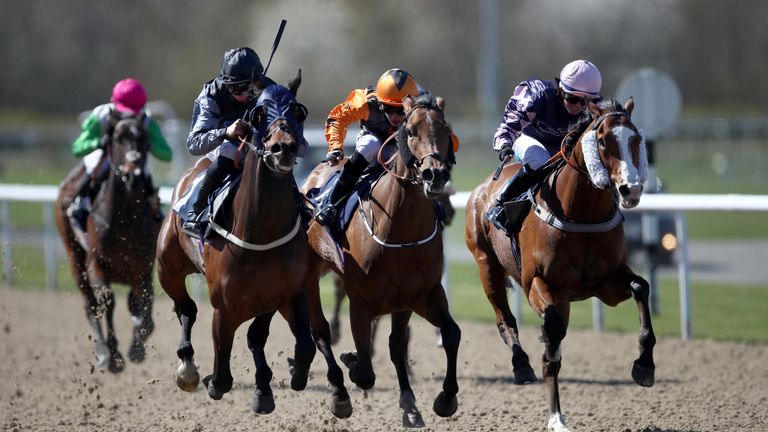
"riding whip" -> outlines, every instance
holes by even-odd
[[[267,64],[263,71],[262,76],[266,76],[267,72],[280,41],[287,22],[285,19],[282,19],[272,47],[272,50]]]
[[[498,180],[499,177],[501,172],[508,160],[510,156],[505,156],[496,170],[493,176],[492,180],[494,181]]]

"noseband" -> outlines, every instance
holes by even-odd
[[[258,157],[262,159],[262,160],[270,170],[277,172],[268,161],[275,153],[267,149],[265,145],[278,130],[280,130],[290,134],[287,123],[279,122],[286,119],[283,116],[274,120],[264,136],[255,144],[242,138],[240,138],[241,143],[238,149],[239,153],[246,146]]]

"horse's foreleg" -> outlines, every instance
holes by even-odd
[[[476,257],[481,281],[486,295],[495,313],[497,327],[502,340],[512,350],[513,382],[520,385],[537,382],[536,374],[530,364],[529,357],[522,347],[519,338],[519,334],[516,320],[509,307],[504,271],[501,265],[494,256],[490,257],[478,251]]]
[[[256,369],[255,378],[256,388],[251,403],[251,409],[257,414],[269,414],[274,410],[275,406],[273,394],[270,385],[273,374],[271,369],[268,364],[264,351],[264,347],[269,335],[269,328],[274,312],[270,312],[256,317],[249,327],[247,337],[248,347],[252,353]]]
[[[440,330],[447,362],[446,367],[446,373],[443,383],[443,390],[434,401],[433,409],[436,414],[442,417],[452,416],[458,408],[458,401],[456,396],[458,392],[457,373],[457,357],[461,336],[461,331],[449,312],[448,304],[443,287],[439,283],[422,304],[417,306],[414,311]]]
[[[307,300],[306,294],[302,294],[294,299],[289,308],[284,308],[279,311],[287,321],[292,332],[296,340],[294,351],[294,358],[288,358],[289,368],[291,376],[291,389],[298,391],[303,390],[306,386],[309,375],[310,367],[316,353],[316,348],[311,336]]]
[[[352,412],[352,407],[349,395],[347,389],[345,388],[343,372],[336,361],[331,347],[332,343],[332,333],[329,325],[323,313],[319,295],[319,275],[313,275],[308,283],[308,294],[309,312],[312,336],[318,349],[325,359],[327,366],[327,378],[333,389],[330,406],[332,414],[339,418],[347,418],[351,416]]]
[[[136,362],[142,362],[146,356],[145,343],[150,334],[154,331],[154,324],[152,316],[152,310],[154,295],[150,273],[140,280],[140,282],[128,293],[128,306],[133,323],[133,339],[128,354],[129,360]]]
[[[89,256],[87,263],[87,273],[98,307],[97,318],[102,312],[104,316],[106,327],[106,341],[101,341],[97,340],[97,344],[101,343],[105,343],[110,356],[107,361],[107,369],[114,374],[123,371],[124,367],[124,360],[118,349],[118,343],[115,333],[113,320],[115,304],[115,296],[109,285],[109,283],[95,257]]]
[[[546,283],[540,278],[536,277],[533,281],[529,295],[529,301],[535,310],[543,311],[544,323],[541,328],[542,334],[542,341],[546,344],[542,360],[542,365],[544,381],[548,391],[549,407],[548,431],[569,431],[565,426],[565,419],[562,414],[559,397],[558,377],[561,365],[561,343],[566,334],[570,310],[570,302],[555,304]]]
[[[333,314],[330,325],[331,337],[331,344],[335,345],[339,340],[341,336],[340,331],[340,309],[346,294],[343,283],[343,279],[337,275],[333,273],[334,295],[335,300]]]
[[[636,302],[638,308],[640,320],[640,326],[639,347],[640,355],[634,362],[632,372],[632,376],[635,382],[640,385],[645,387],[649,387],[653,385],[655,380],[655,366],[653,358],[653,350],[656,340],[652,326],[649,304],[649,295],[650,291],[648,282],[639,276],[635,276],[630,284],[633,296]]]
[[[412,312],[408,311],[396,312],[392,314],[392,329],[389,340],[390,359],[395,366],[400,390],[399,405],[403,412],[402,422],[404,427],[424,427],[425,425],[422,417],[416,405],[416,400],[409,382],[407,363],[408,323]]]
[[[363,390],[369,390],[375,385],[375,379],[371,359],[371,331],[372,315],[368,310],[366,306],[350,298],[350,324],[356,349],[356,353],[352,353],[346,352],[341,354],[340,359],[349,369],[350,380]]]
[[[229,315],[220,309],[215,309],[212,321],[212,328],[214,352],[214,361],[213,374],[205,377],[203,381],[208,390],[209,396],[215,400],[220,400],[224,394],[230,391],[232,387],[233,380],[230,367],[230,360],[232,344],[236,328],[239,323],[233,322]]]

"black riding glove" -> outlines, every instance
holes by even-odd
[[[511,145],[505,145],[500,149],[498,154],[499,160],[503,161],[508,158],[510,158],[514,156],[514,151]]]

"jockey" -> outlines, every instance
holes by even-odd
[[[506,106],[503,120],[493,137],[493,147],[498,153],[499,159],[503,161],[514,155],[524,166],[505,184],[497,196],[495,204],[486,214],[486,218],[500,229],[509,233],[518,233],[529,202],[525,200],[514,203],[510,208],[513,214],[507,214],[504,204],[518,197],[540,180],[541,171],[536,171],[545,164],[549,158],[560,150],[561,142],[567,134],[570,125],[574,123],[584,114],[587,102],[598,99],[602,81],[601,73],[593,63],[583,60],[575,60],[564,66],[559,76],[552,81],[545,81],[533,79],[520,83],[515,89]]]
[[[241,137],[246,139],[251,133],[251,125],[243,119],[251,101],[255,101],[263,88],[273,84],[272,80],[263,75],[264,69],[256,52],[248,46],[227,50],[223,58],[219,75],[215,78],[205,83],[201,92],[195,100],[190,133],[187,140],[187,146],[193,156],[206,155],[212,162],[202,179],[199,193],[188,214],[183,226],[184,231],[193,236],[201,234],[202,223],[201,214],[207,205],[210,194],[224,179],[227,175],[235,171],[235,160]]]
[[[339,204],[349,195],[364,170],[370,165],[378,163],[376,159],[381,146],[397,129],[405,118],[402,101],[407,94],[415,98],[419,92],[419,88],[413,77],[407,72],[401,69],[390,69],[379,78],[375,89],[370,86],[364,89],[353,90],[342,103],[333,108],[328,115],[325,128],[325,135],[329,148],[325,161],[332,165],[338,164],[344,157],[344,141],[349,125],[356,121],[360,121],[360,131],[356,137],[355,150],[341,170],[337,183],[331,188],[329,204],[319,210],[316,219],[321,225],[327,225],[333,221]]]
[[[83,157],[85,172],[76,196],[67,211],[68,216],[75,219],[83,229],[90,207],[90,202],[95,196],[108,169],[108,161],[102,160],[103,150],[112,138],[109,126],[111,113],[115,113],[122,117],[146,115],[144,121],[150,145],[150,151],[157,159],[168,162],[172,159],[172,151],[166,141],[158,124],[144,108],[147,101],[146,91],[138,79],[128,78],[116,83],[112,91],[111,102],[96,106],[81,126],[82,131],[72,145],[72,152],[77,157]],[[162,218],[157,190],[153,185],[148,162],[143,169],[147,182],[147,193],[153,215],[157,218]],[[95,170],[98,175],[92,176]]]

